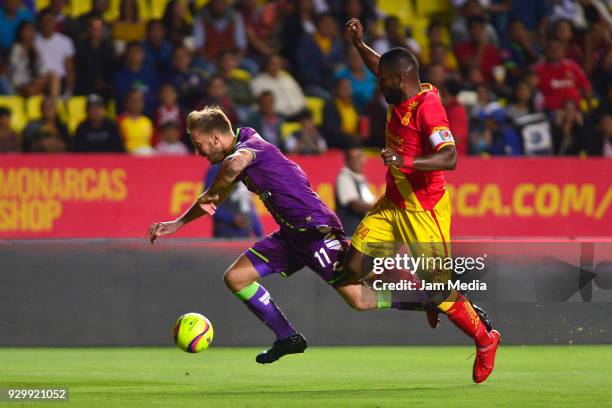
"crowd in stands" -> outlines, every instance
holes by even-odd
[[[612,156],[612,21],[610,0],[174,0],[29,0],[0,0],[0,152],[124,152],[141,155],[183,155],[193,150],[183,123],[186,113],[212,103],[221,106],[235,126],[251,126],[285,152],[297,154],[321,154],[328,148],[345,148],[356,145],[384,147],[387,106],[377,88],[376,76],[368,71],[343,30],[346,20],[357,16],[365,26],[366,42],[380,54],[395,46],[407,47],[419,58],[421,81],[433,84],[440,92],[460,154],[483,155],[565,155]]]

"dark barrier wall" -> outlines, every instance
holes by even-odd
[[[171,345],[171,328],[176,317],[183,313],[195,311],[205,314],[214,324],[216,345],[268,345],[273,339],[271,333],[224,287],[222,276],[224,269],[248,246],[248,242],[163,241],[151,246],[142,241],[0,242],[0,346]],[[468,340],[443,318],[441,327],[435,330],[429,328],[422,313],[394,311],[356,312],[347,307],[337,294],[313,273],[305,269],[289,278],[271,277],[264,280],[264,284],[289,317],[314,345],[417,344],[467,344]],[[586,285],[593,303],[584,303],[579,292],[567,294],[569,302],[536,303],[537,298],[525,298],[518,302],[499,303],[488,299],[483,303],[504,335],[504,343],[524,344],[543,343],[612,343],[612,291]],[[520,271],[510,270],[498,272],[510,278],[498,282],[497,286],[514,291],[512,274]]]

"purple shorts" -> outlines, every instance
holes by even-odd
[[[276,273],[286,276],[291,275],[306,266],[314,271],[329,284],[333,285],[341,280],[343,276],[341,268],[343,257],[349,246],[341,230],[326,228],[322,230],[314,229],[302,232],[295,231],[279,230],[258,241],[244,253],[262,277]]]

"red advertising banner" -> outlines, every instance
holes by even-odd
[[[208,166],[206,160],[194,156],[137,158],[124,155],[20,155],[0,155],[0,238],[144,237],[147,227],[153,222],[173,219],[185,210],[201,192],[204,176]],[[612,159],[548,158],[461,158],[456,171],[446,173],[453,206],[452,234],[456,236],[503,237],[575,237],[612,236]],[[342,154],[338,151],[316,157],[293,157],[308,175],[314,188],[326,203],[334,207],[334,180],[342,164]],[[371,156],[366,167],[366,174],[376,193],[384,192],[384,168],[376,156]],[[191,223],[178,233],[176,237],[210,237],[212,228],[209,218]],[[256,201],[266,232],[272,231],[277,227],[262,205]]]

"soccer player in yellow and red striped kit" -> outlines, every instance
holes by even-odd
[[[405,244],[413,256],[450,257],[450,206],[448,194],[445,188],[444,170],[453,170],[456,165],[456,151],[446,114],[436,88],[429,84],[420,84],[418,62],[413,54],[405,48],[394,48],[380,56],[363,42],[363,27],[357,18],[347,21],[346,27],[354,45],[368,67],[378,78],[379,86],[389,106],[386,129],[386,147],[382,152],[383,164],[388,167],[385,193],[371,211],[363,220],[353,236],[352,243],[344,261],[344,273],[352,279],[363,279],[364,259],[383,255],[390,256],[396,248],[396,242]],[[484,381],[493,370],[495,357],[500,340],[500,333],[491,329],[486,314],[474,306],[457,290],[426,291],[430,322],[432,316],[437,321],[437,311],[446,314],[450,321],[475,341],[477,351],[473,369],[473,380],[477,383]],[[420,275],[420,279],[445,283],[451,279],[452,270],[430,270],[427,276]],[[378,303],[379,308],[393,307],[401,309],[401,302],[393,302],[388,293]]]

